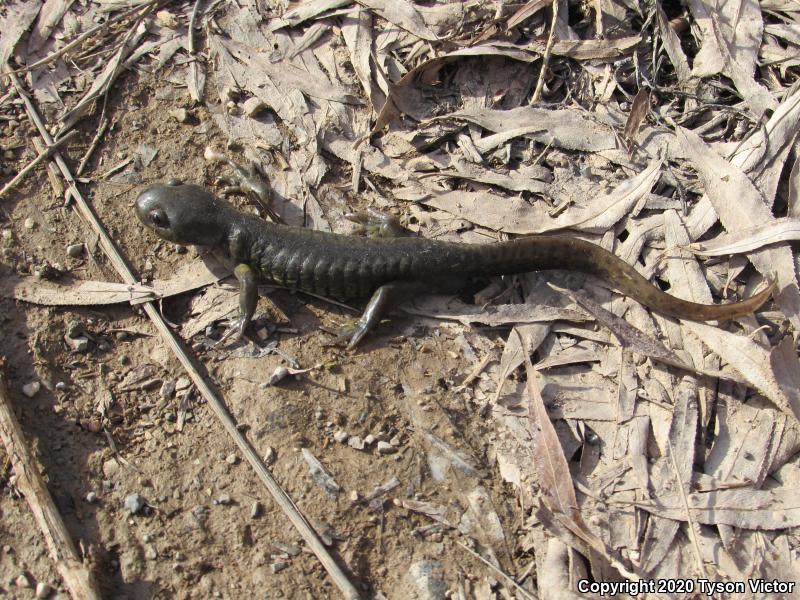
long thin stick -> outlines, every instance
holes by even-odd
[[[107,28],[116,23],[125,19],[131,15],[141,10],[143,12],[153,5],[164,3],[168,0],[152,0],[145,4],[139,5],[111,18],[103,23],[96,26],[80,35],[63,47],[38,61],[30,65],[14,70],[0,72],[0,76],[26,72],[31,71],[39,67],[49,63],[68,52],[74,48],[81,45],[84,41],[100,31]]]
[[[12,409],[4,372],[5,360],[0,358],[0,435],[16,477],[16,486],[24,496],[45,539],[50,556],[54,563],[72,597],[77,600],[102,600],[99,588],[91,572],[83,562],[55,505],[39,472],[35,458],[26,443],[24,435]]]
[[[558,18],[559,6],[559,0],[553,0],[552,11],[553,12],[551,24],[551,29],[550,33],[542,60],[542,64],[539,76],[535,90],[531,98],[530,104],[537,103],[540,99],[544,83],[544,81],[555,39],[555,35]]]
[[[327,550],[313,529],[288,495],[274,478],[249,442],[243,437],[222,401],[200,373],[192,360],[166,323],[153,302],[147,302],[142,305],[145,311],[170,347],[229,435],[250,464],[278,505],[282,509],[344,595],[347,600],[360,599],[359,593]],[[101,247],[125,283],[136,284],[136,279],[121,254],[89,205],[82,196],[68,167],[59,152],[55,152],[53,158],[69,186],[69,193],[75,201],[73,205],[80,215],[97,233]],[[52,139],[16,74],[11,74],[12,80],[26,106],[31,122],[35,124],[45,142],[52,145]]]
[[[10,181],[0,190],[0,198],[2,198],[17,185],[34,169],[42,162],[51,156],[54,151],[73,138],[77,135],[77,131],[70,131],[61,138],[55,141],[53,145],[46,147],[44,151],[39,154],[36,158],[25,167]]]

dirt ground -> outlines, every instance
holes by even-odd
[[[25,433],[36,450],[52,492],[71,532],[92,554],[108,598],[338,598],[316,559],[304,550],[300,538],[269,498],[203,401],[192,395],[183,429],[178,431],[175,386],[186,386],[180,366],[140,312],[129,307],[43,308],[2,299],[3,331],[0,353],[8,358],[9,383]],[[414,439],[414,429],[423,425],[491,471],[487,456],[487,426],[470,394],[451,392],[468,373],[459,346],[447,328],[429,328],[402,314],[381,327],[353,354],[325,344],[332,340],[319,326],[333,328],[351,314],[334,306],[281,290],[269,295],[297,332],[278,335],[281,350],[304,368],[321,364],[325,367],[266,387],[265,381],[284,360],[279,356],[237,358],[228,350],[200,350],[198,356],[225,398],[230,411],[262,456],[273,456],[272,470],[304,513],[334,538],[334,548],[365,593],[409,598],[407,575],[410,564],[431,560],[444,566],[445,580],[457,582],[460,569],[485,579],[486,573],[445,527],[431,527],[430,520],[393,506],[395,496],[465,507],[475,481],[434,481],[428,474],[426,451]],[[216,174],[201,158],[205,145],[221,141],[200,110],[197,125],[180,125],[168,115],[183,102],[158,96],[156,79],[131,75],[110,98],[110,108],[121,118],[103,141],[97,169],[103,171],[144,142],[160,149],[152,164],[89,187],[94,207],[136,272],[166,278],[187,257],[142,228],[132,211],[132,202],[143,184],[175,178],[212,186]],[[4,205],[2,275],[31,274],[50,264],[80,280],[116,280],[112,271],[96,253],[70,258],[66,247],[79,242],[93,248],[93,238],[77,215],[52,193],[45,173],[40,169]],[[19,576],[60,588],[60,582],[25,502],[7,493],[0,499],[1,586],[12,597],[33,597],[14,583]],[[507,531],[522,518],[513,496],[493,477],[481,482]],[[312,480],[301,452],[305,447],[321,460],[343,491],[328,494]],[[87,352],[73,352],[63,338],[74,320],[80,321],[91,341]],[[173,298],[161,307],[169,320],[180,321],[187,308],[186,298]],[[333,439],[339,431],[376,440],[361,451]],[[360,501],[377,487],[396,478],[400,487],[367,505]],[[31,134],[26,123],[3,136],[4,148]],[[140,494],[147,507],[133,516],[125,505],[126,497]],[[512,539],[505,550],[523,565],[529,560]],[[101,427],[97,409],[104,401],[109,404],[108,429]],[[40,382],[42,388],[29,399],[21,391],[30,382]],[[378,440],[392,443],[390,455],[377,451]],[[20,150],[19,165],[31,155]],[[137,382],[137,372],[152,366]]]

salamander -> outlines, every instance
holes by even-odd
[[[399,235],[396,229],[383,227],[398,234],[392,237],[364,237],[323,232],[267,222],[256,216],[239,211],[201,186],[186,184],[157,184],[144,189],[135,201],[135,211],[141,222],[163,239],[182,245],[194,245],[212,249],[232,266],[240,287],[240,314],[235,326],[236,337],[241,337],[255,313],[258,283],[272,283],[346,301],[369,298],[362,316],[342,333],[349,349],[353,348],[378,323],[388,307],[402,299],[432,291],[452,291],[470,278],[521,273],[534,270],[563,269],[588,273],[654,311],[670,317],[700,321],[729,319],[752,313],[769,298],[775,284],[742,301],[725,304],[699,304],[672,296],[651,283],[632,266],[600,246],[584,240],[563,236],[531,236],[490,244],[466,244]]]

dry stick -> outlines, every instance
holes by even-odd
[[[553,13],[552,17],[550,33],[542,60],[542,65],[536,87],[531,99],[530,104],[537,103],[540,99],[545,77],[551,54],[555,39],[555,34],[558,17],[559,7],[559,0],[553,0],[552,9]]]
[[[50,556],[54,563],[72,597],[77,600],[102,600],[99,588],[91,572],[83,562],[58,511],[38,469],[34,455],[27,446],[23,432],[12,409],[4,372],[5,360],[0,358],[0,435],[16,476],[16,486],[24,496],[45,539]]]
[[[103,117],[100,126],[95,134],[76,171],[76,176],[81,177],[88,162],[90,160],[100,141],[106,132],[109,126],[109,120],[105,117]]]
[[[164,3],[169,0],[152,0],[146,4],[139,5],[112,18],[107,21],[96,26],[77,37],[72,41],[57,51],[30,65],[14,70],[0,72],[0,75],[9,75],[31,71],[39,67],[47,64],[62,56],[98,32],[109,27],[114,24],[143,9],[146,11],[150,6]]]
[[[519,592],[522,596],[528,600],[538,600],[537,596],[533,593],[527,590],[518,583],[509,575],[500,569],[462,542],[458,541],[458,545],[460,546],[474,557],[487,566],[496,573],[501,576]]]
[[[691,544],[692,552],[698,570],[697,577],[701,578],[707,576],[705,565],[702,558],[697,536],[696,524],[692,516],[688,500],[679,468],[676,461],[672,444],[668,436],[667,439],[667,445],[671,467],[673,469],[682,504],[686,514],[688,533]]]
[[[339,588],[347,600],[356,600],[360,598],[359,593],[330,554],[306,519],[269,471],[263,461],[237,428],[235,422],[228,412],[223,402],[198,371],[192,360],[159,313],[154,303],[150,301],[142,304],[145,311],[186,370],[188,374],[236,445],[250,464],[278,505],[282,509]],[[137,281],[124,259],[88,204],[78,190],[74,179],[60,153],[55,152],[53,158],[69,185],[69,193],[75,201],[74,205],[79,214],[95,231],[99,239],[101,247],[125,283],[135,285]],[[51,137],[17,76],[12,73],[11,78],[20,95],[24,99],[29,116],[46,142],[52,143]]]
[[[3,197],[15,187],[34,169],[42,162],[51,156],[54,151],[65,143],[69,141],[77,135],[77,131],[71,131],[53,143],[53,145],[47,146],[44,151],[39,154],[34,160],[25,167],[10,181],[0,190],[0,198]]]

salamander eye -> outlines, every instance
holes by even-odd
[[[162,228],[167,228],[169,225],[169,221],[168,217],[166,213],[163,209],[154,209],[149,212],[149,218],[152,224],[157,227]]]

